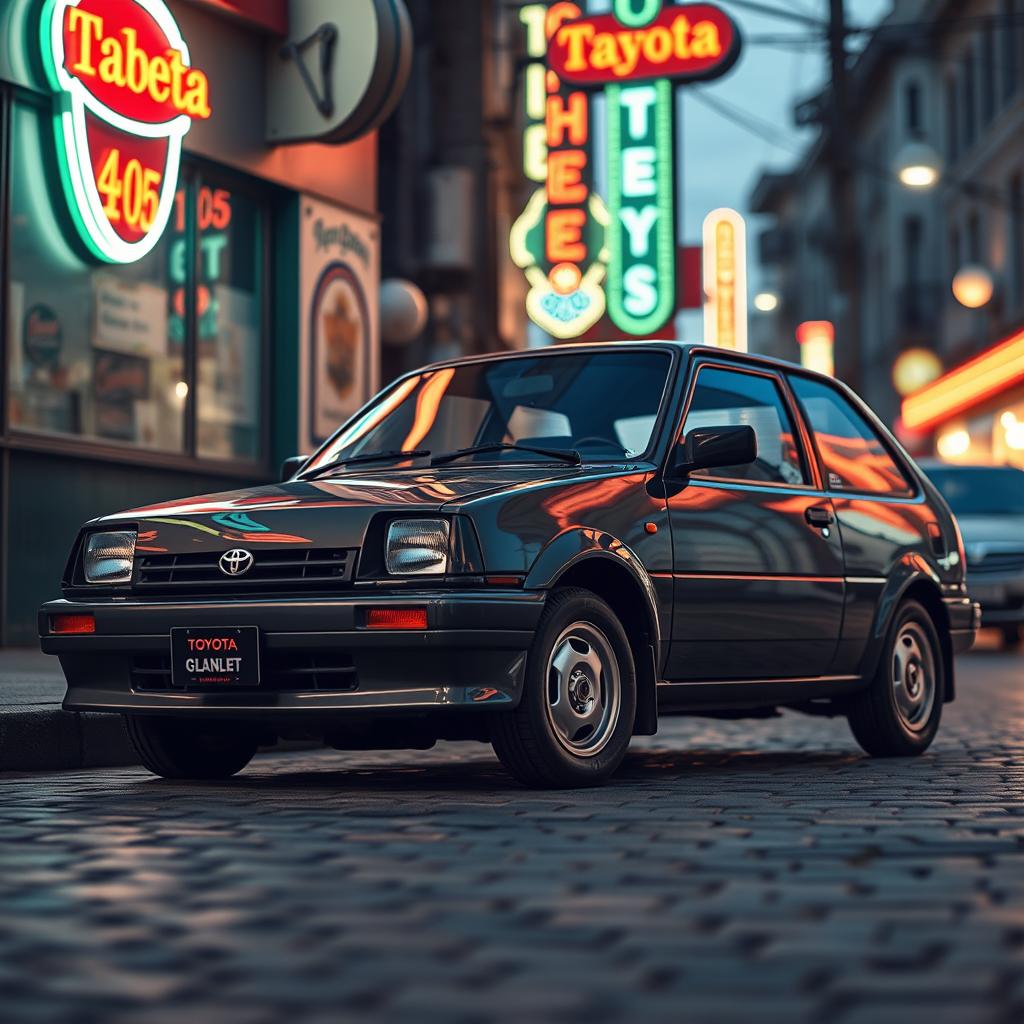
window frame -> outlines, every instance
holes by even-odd
[[[271,435],[270,334],[273,309],[271,296],[272,194],[268,187],[246,175],[186,152],[182,157],[178,186],[187,190],[186,221],[192,243],[187,250],[184,378],[190,389],[185,402],[182,451],[165,451],[75,435],[27,430],[11,424],[9,416],[10,348],[15,342],[6,318],[0,329],[4,341],[0,375],[0,451],[22,451],[210,475],[250,480],[271,473]],[[197,324],[195,301],[200,238],[195,222],[198,185],[213,179],[250,198],[259,209],[260,254],[257,267],[261,324],[258,355],[260,380],[259,452],[255,460],[203,458],[197,454]],[[0,84],[0,302],[6,311],[9,293],[11,256],[11,131],[15,103],[32,109],[45,118],[47,111],[47,99],[28,89]]]
[[[777,387],[783,406],[791,421],[805,482],[794,484],[780,482],[751,480],[743,478],[712,476],[690,477],[690,483],[698,485],[705,483],[795,492],[821,492],[823,488],[819,464],[812,454],[807,426],[796,404],[794,396],[783,374],[775,369],[747,364],[734,363],[710,357],[695,359],[687,385],[680,418],[668,456],[671,461],[672,454],[685,440],[685,427],[701,371],[708,368],[768,379]]]
[[[383,401],[410,379],[449,368],[512,360],[537,358],[554,359],[583,354],[595,355],[619,353],[620,358],[628,358],[629,352],[604,343],[583,343],[575,345],[555,345],[544,348],[513,351],[497,354],[489,353],[431,363],[400,375],[375,394],[346,420],[312,453],[307,462],[308,468],[318,463],[348,428],[367,413],[373,405]],[[654,342],[630,346],[636,352],[659,354],[668,359],[665,382],[659,399],[658,410],[648,447],[630,461],[639,463],[658,464],[662,461],[658,448],[664,443],[678,398],[679,375],[680,367],[686,363],[672,343]],[[621,464],[622,458],[594,460],[596,464],[612,465]],[[495,464],[512,465],[508,460]],[[665,456],[671,451],[671,444]]]
[[[912,471],[910,463],[893,443],[883,426],[871,410],[852,392],[845,389],[836,382],[825,379],[820,376],[794,369],[786,372],[787,387],[791,378],[801,378],[823,386],[846,401],[861,417],[872,431],[908,484],[908,493],[879,492],[854,489],[834,488],[828,483],[828,469],[823,458],[810,417],[795,391],[790,387],[793,402],[797,407],[809,439],[821,482],[822,491],[832,497],[878,500],[896,502],[913,502],[922,500],[923,492],[916,473]]]

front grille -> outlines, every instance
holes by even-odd
[[[227,575],[219,567],[220,551],[179,554],[143,555],[137,558],[133,590],[150,593],[198,594],[237,593],[243,590],[272,590],[278,592],[292,588],[307,589],[349,582],[352,578],[358,549],[281,549],[253,552],[254,560],[252,567],[243,575],[235,577]]]
[[[280,651],[264,652],[259,687],[254,690],[224,686],[202,688],[207,692],[214,690],[218,692],[313,692],[317,691],[346,692],[358,689],[357,675],[350,652],[341,650],[323,650],[319,651]],[[146,692],[182,691],[172,684],[171,660],[169,654],[140,654],[133,657],[130,673],[130,683],[134,690]]]
[[[968,561],[968,575],[978,575],[1004,573],[1024,572],[1024,552],[989,552],[976,561]]]

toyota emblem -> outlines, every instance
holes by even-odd
[[[219,560],[219,566],[222,572],[229,576],[241,576],[250,570],[254,563],[254,557],[251,552],[244,549],[233,549],[223,553]]]

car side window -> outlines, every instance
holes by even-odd
[[[758,458],[749,465],[695,471],[691,476],[721,478],[778,484],[799,485],[807,482],[792,421],[777,381],[768,376],[706,366],[699,369],[684,425],[683,438],[693,429],[713,427],[747,425],[753,428],[757,439]]]
[[[913,488],[877,433],[866,420],[842,394],[827,384],[794,374],[790,379],[792,389],[804,411],[804,415],[815,435],[829,490],[875,493],[896,496],[907,496],[913,493]]]

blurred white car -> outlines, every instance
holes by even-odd
[[[957,519],[964,541],[967,565],[967,584],[972,597],[982,605],[982,626],[1000,628],[1006,646],[1019,645],[1024,621],[1024,471],[1011,467],[980,465],[956,465],[938,462],[924,461],[919,464],[945,497]]]

